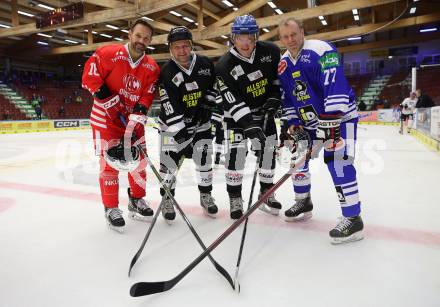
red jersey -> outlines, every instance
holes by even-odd
[[[145,54],[135,62],[131,59],[128,49],[128,44],[124,45],[111,45],[98,48],[85,64],[82,79],[82,86],[89,91],[92,95],[105,83],[112,94],[119,94],[121,100],[125,105],[130,114],[136,102],[149,108],[152,103],[156,84],[159,74],[160,69],[156,62],[150,57]],[[96,129],[103,130],[109,128],[116,128],[115,126],[107,116],[105,110],[95,102],[92,108],[90,119],[91,126]]]

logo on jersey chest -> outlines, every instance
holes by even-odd
[[[232,77],[237,81],[240,76],[245,74],[243,68],[242,69],[241,65],[238,65],[236,66],[232,69],[230,73]]]
[[[261,63],[268,63],[272,62],[272,58],[271,55],[267,55],[269,56],[263,56],[260,60]]]
[[[306,106],[298,108],[299,114],[300,117],[303,122],[307,124],[310,124],[317,121],[318,119],[317,113],[311,104]]]
[[[184,95],[182,99],[183,102],[186,106],[188,108],[197,106],[198,102],[198,101],[202,96],[202,92],[200,91],[195,92],[189,93]]]
[[[198,75],[203,76],[211,76],[211,72],[209,68],[205,69],[199,69],[199,71],[197,73]]]
[[[300,62],[307,63],[309,63],[307,64],[311,63],[310,56],[310,54],[303,54],[305,55],[301,55],[300,60]]]
[[[141,83],[139,79],[135,76],[131,74],[126,74],[123,78],[124,87],[127,92],[130,93],[134,93],[140,90],[141,86]]]
[[[310,99],[310,95],[307,94],[307,87],[306,83],[300,80],[295,80],[295,87],[293,91],[293,95],[296,96],[296,99],[303,102],[309,99]]]
[[[266,90],[266,86],[268,83],[268,79],[266,78],[263,79],[257,82],[247,86],[246,91],[247,94],[251,93],[254,98],[262,95],[265,94]]]

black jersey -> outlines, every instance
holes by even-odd
[[[257,119],[262,119],[261,108],[269,98],[281,99],[277,68],[280,58],[280,50],[275,44],[268,42],[258,41],[253,53],[249,59],[241,56],[235,48],[231,48],[226,54],[222,56],[216,66],[216,70],[218,86],[223,101],[222,106],[224,110],[224,120],[227,122],[236,122],[243,128],[249,125],[252,118]]]
[[[200,106],[206,99],[215,101],[216,97],[216,93],[214,89],[215,79],[215,72],[213,63],[207,57],[194,54],[189,68],[185,69],[174,61],[170,60],[162,66],[159,79],[159,88],[161,108],[159,118],[159,122],[161,126],[161,130],[174,133],[186,127],[191,134],[198,123],[198,131],[204,131],[210,129],[211,125],[210,121],[203,123],[199,123],[195,115]]]

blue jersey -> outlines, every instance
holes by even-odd
[[[343,70],[343,66],[336,50],[333,46],[326,42],[318,40],[305,40],[302,48],[295,59],[287,51],[281,58],[278,69],[282,90],[283,109],[287,116],[289,125],[301,125],[309,129],[315,129],[318,123],[318,115],[339,114],[342,118],[342,122],[358,117],[355,96],[344,75]]]

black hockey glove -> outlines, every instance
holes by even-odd
[[[301,155],[305,153],[309,154],[312,147],[312,141],[310,136],[308,132],[301,126],[294,126],[290,126],[286,135],[288,138],[285,142],[289,144],[288,146],[290,150],[293,154]]]
[[[244,133],[245,137],[251,140],[252,145],[252,149],[255,150],[255,153],[257,157],[260,155],[259,152],[264,147],[264,143],[266,139],[266,137],[263,131],[259,126],[255,124],[251,124],[249,127],[244,129]]]
[[[269,113],[272,115],[274,115],[277,111],[279,108],[281,104],[281,102],[279,99],[275,98],[269,98],[264,104],[262,107],[263,112],[265,113]]]
[[[316,132],[316,137],[325,141],[327,150],[335,150],[340,142],[341,140],[340,126],[341,120],[339,115],[328,115],[320,114],[318,121],[318,126]]]
[[[202,101],[202,104],[199,105],[195,113],[195,119],[201,123],[205,123],[210,120],[212,116],[212,112],[209,106],[204,105]]]
[[[180,130],[173,136],[175,142],[179,145],[183,144],[186,141],[190,138],[190,136],[187,129],[185,128],[184,128]]]

